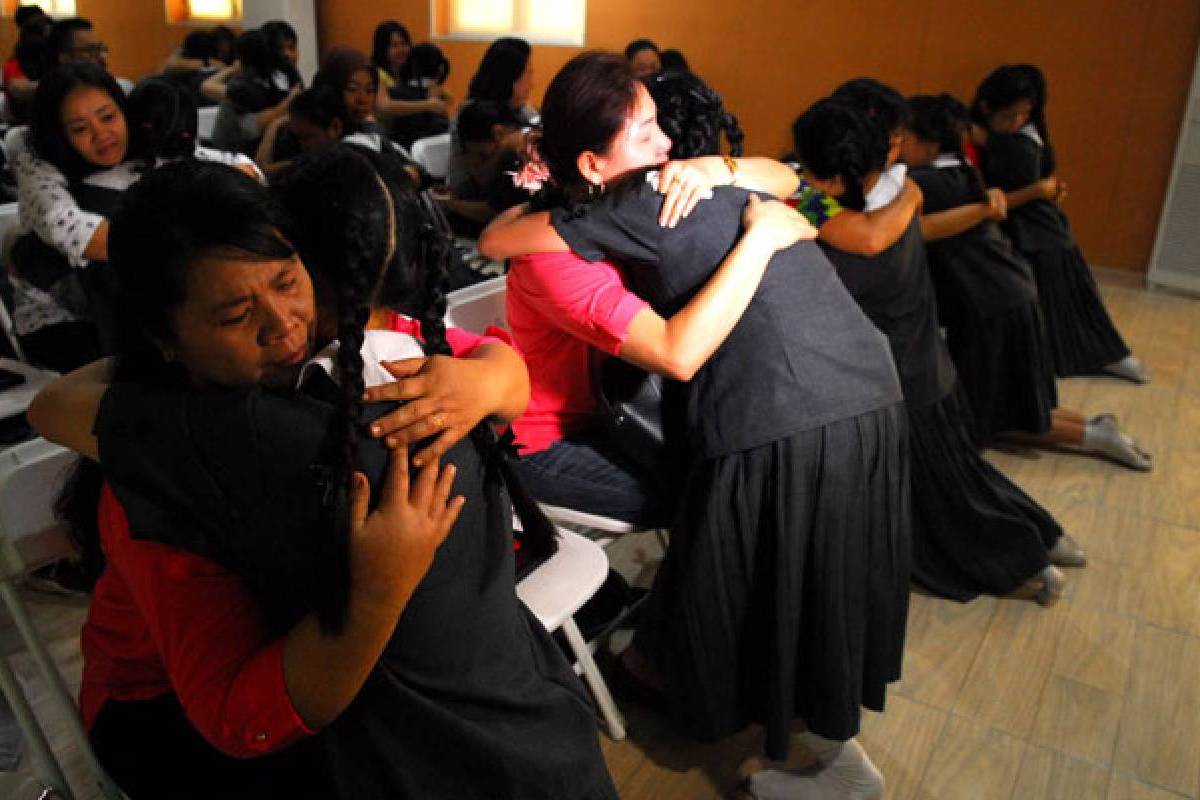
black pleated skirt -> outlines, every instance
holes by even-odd
[[[1097,284],[1078,247],[1047,249],[1024,253],[1032,266],[1038,290],[1040,303],[1057,375],[1063,377],[1098,374],[1106,366],[1128,356],[1130,352],[1104,306]]]
[[[984,317],[972,316],[948,330],[947,343],[969,406],[970,429],[977,444],[989,443],[999,432],[1016,431],[1040,434],[1050,430],[1052,410],[1058,405],[1054,364],[1038,302],[1031,302],[1016,309]]]
[[[900,675],[907,612],[910,569],[907,421],[902,403],[741,452],[704,461],[693,468],[665,559],[658,572],[635,642],[667,681],[670,712],[686,733],[706,741],[723,738],[756,721],[765,725],[767,756],[785,758],[794,719],[803,719],[814,733],[844,741],[859,732],[860,706],[882,710],[887,686]]]
[[[1047,552],[1063,533],[1051,515],[979,454],[968,434],[959,393],[954,390],[938,402],[909,411],[913,521],[912,528],[913,580],[937,595],[964,602],[982,594],[1004,595],[1021,586],[1049,563]]]

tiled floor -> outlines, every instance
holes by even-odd
[[[1157,469],[1148,476],[1072,454],[1014,450],[989,454],[999,466],[1046,505],[1089,550],[1091,565],[1071,572],[1066,599],[1048,610],[1028,602],[982,598],[965,606],[913,593],[904,677],[892,693],[885,714],[868,714],[861,740],[886,775],[890,800],[1169,800],[1200,795],[1200,300],[1142,291],[1130,277],[1106,274],[1100,277],[1110,307],[1128,341],[1153,369],[1153,383],[1143,388],[1108,379],[1077,379],[1061,383],[1062,404],[1089,413],[1112,410],[1155,456]],[[620,743],[600,739],[624,800],[709,800],[727,795],[742,757],[759,746],[755,730],[717,746],[696,746],[676,737],[652,714],[630,707],[630,739]],[[84,611],[76,602],[29,595],[69,682],[77,682],[80,664],[75,635]],[[627,573],[649,570],[657,551],[651,536],[615,544],[614,561]],[[38,796],[26,765],[18,773],[0,774],[0,797],[21,800]],[[36,699],[41,697],[28,659],[13,659]],[[81,773],[78,757],[65,754],[71,775]],[[0,628],[0,644],[15,638]]]

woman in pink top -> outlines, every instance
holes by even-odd
[[[526,413],[512,424],[521,448],[520,475],[533,495],[544,502],[644,525],[665,526],[671,522],[677,497],[669,476],[648,475],[619,452],[598,425],[592,368],[606,356],[614,356],[679,381],[687,381],[724,340],[745,309],[772,254],[816,233],[780,202],[752,203],[746,214],[744,236],[708,282],[685,307],[666,320],[626,287],[622,273],[609,262],[590,263],[571,252],[538,253],[512,259],[507,281],[507,318],[516,344],[528,364],[532,393]],[[663,164],[660,187],[667,196],[660,222],[673,227],[713,185],[732,183],[786,197],[794,189],[795,175],[770,159],[739,158],[733,175],[727,161],[717,156]],[[608,153],[589,166],[607,179],[666,161],[671,144],[652,117],[629,125],[630,133],[609,149],[606,142],[585,144],[581,149]],[[521,228],[511,226],[525,209],[520,207],[501,215],[479,240],[482,252],[505,252]],[[605,126],[581,126],[572,132],[583,141]],[[629,113],[626,105],[608,110],[621,120]]]

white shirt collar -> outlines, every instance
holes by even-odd
[[[366,330],[360,353],[364,362],[363,371],[364,384],[369,387],[391,382],[395,379],[380,365],[381,361],[425,357],[425,353],[419,342],[409,334],[386,330]],[[335,361],[339,345],[336,339],[303,365],[298,382],[297,388],[306,381],[314,369],[322,369],[336,381],[337,371]]]
[[[865,211],[873,211],[888,205],[900,192],[903,187],[907,169],[906,165],[897,163],[881,173],[876,183],[865,197]]]
[[[1019,133],[1026,136],[1031,139],[1039,145],[1044,147],[1044,142],[1036,127],[1031,122],[1020,129]]]
[[[962,161],[956,155],[950,154],[940,154],[934,160],[931,165],[934,169],[944,169],[962,166]]]

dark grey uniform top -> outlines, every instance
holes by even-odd
[[[813,242],[801,242],[774,255],[748,308],[725,341],[687,386],[687,423],[694,450],[706,458],[756,447],[803,431],[890,405],[902,397],[885,338],[866,318],[838,280],[830,263]],[[556,230],[578,255],[594,262],[608,257],[624,265],[636,291],[650,301],[661,316],[669,317],[687,304],[730,252],[743,232],[742,214],[749,192],[738,188],[720,187],[673,230],[657,224],[663,198],[648,184],[639,180],[573,212],[557,208],[551,215]]]
[[[988,184],[1010,192],[1023,188],[1044,177],[1042,166],[1043,146],[1025,133],[1009,134],[991,133],[981,159],[983,172]],[[1067,218],[1053,202],[1039,199],[1011,209],[1002,227],[1021,251],[1026,252],[1057,248],[1072,248],[1075,244]]]
[[[994,220],[985,221],[958,235],[926,243],[927,251],[937,296],[938,315],[943,324],[954,327],[966,313],[976,317],[995,315],[1036,302],[1037,293],[1030,266]],[[915,169],[909,174],[924,193],[924,213],[933,213],[980,201],[973,167],[959,164],[954,166]]]
[[[846,287],[870,319],[887,335],[900,376],[906,402],[910,408],[919,408],[942,399],[953,388],[957,376],[944,341],[940,335],[935,299],[918,218],[914,217],[905,233],[897,243],[874,258],[850,254],[823,243],[821,247],[825,250]]]
[[[515,596],[512,538],[512,505],[495,472],[468,437],[443,457],[458,467],[452,491],[469,499],[407,604],[379,660],[350,706],[316,736],[339,798],[462,798],[466,800],[617,800],[597,744],[593,710],[587,694],[547,632]],[[95,426],[106,477],[128,515],[132,537],[185,549],[220,564],[241,579],[276,634],[287,630],[308,611],[331,566],[322,556],[330,533],[323,524],[319,463],[331,411],[329,403],[297,393],[253,390],[183,391],[117,383],[106,394]],[[360,431],[359,468],[368,475],[376,495],[389,457],[377,440]],[[390,407],[369,406],[369,420]]]

